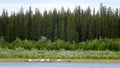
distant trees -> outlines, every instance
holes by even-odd
[[[7,11],[3,9],[3,12],[1,17],[0,18],[1,18],[0,23],[0,29],[1,33],[0,31],[1,36],[5,36],[4,37],[8,42],[9,40],[8,33],[8,29],[9,19]]]
[[[69,11],[71,10],[69,8],[66,12],[63,7],[58,12],[57,8],[52,11],[44,11],[42,15],[42,13],[40,13],[39,9],[36,9],[34,15],[30,6],[29,9],[25,14],[23,9],[22,7],[18,13],[14,13],[14,11],[9,17],[6,10],[3,10],[3,12],[1,16],[0,17],[0,36],[2,36],[4,37],[6,41],[10,42],[14,41],[17,37],[23,40],[25,39],[38,41],[36,40],[38,40],[42,37],[40,36],[44,36],[53,41],[58,40],[58,39],[71,42],[73,41],[77,42],[94,39],[105,38],[116,38],[120,37],[120,11],[118,8],[114,9],[113,9],[110,7],[107,8],[105,5],[104,7],[101,3],[100,8],[97,12],[94,8],[92,11],[90,7],[89,7],[85,10],[84,10],[79,6],[75,8],[73,12]]]
[[[16,29],[16,37],[20,38],[21,39],[25,39],[26,38],[26,34],[27,30],[25,19],[26,21],[25,17],[24,12],[22,7],[20,10],[16,15],[16,25],[15,23]]]

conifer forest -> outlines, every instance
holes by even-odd
[[[58,41],[62,43],[66,44],[66,48],[65,45],[63,45],[59,46],[58,49],[65,49],[72,50],[81,48],[82,49],[91,50],[99,50],[100,47],[101,47],[100,51],[101,50],[105,50],[106,48],[109,50],[115,50],[119,51],[120,45],[119,41],[111,41],[110,39],[113,39],[120,38],[120,8],[113,8],[104,6],[101,4],[98,10],[94,9],[92,9],[89,7],[85,9],[81,8],[80,6],[76,6],[72,12],[69,8],[66,11],[63,6],[62,8],[61,6],[61,10],[54,9],[50,11],[46,11],[46,9],[42,14],[39,9],[36,8],[34,14],[31,7],[30,7],[25,13],[23,8],[21,8],[18,13],[13,12],[10,14],[8,14],[7,10],[3,9],[3,11],[0,17],[0,30],[1,44],[6,44],[6,48],[7,47],[13,48],[15,46],[7,46],[7,43],[11,44],[11,45],[15,45],[14,43],[19,41],[23,41],[27,40],[28,42],[31,41],[32,47],[31,45],[32,49],[34,47],[39,49],[42,49],[42,43],[40,43],[41,45],[37,45],[38,43],[33,43],[42,39],[45,43],[43,44],[50,44],[50,43],[54,46],[54,43]],[[109,47],[108,45],[108,48],[103,46],[103,49],[102,48],[102,47],[98,45],[99,46],[95,45],[88,46],[88,48],[86,49],[87,46],[84,46],[82,47],[82,44],[87,45],[89,45],[84,43],[86,43],[91,41],[89,40],[93,40],[94,43],[97,39],[99,43],[100,42],[102,42],[99,40],[105,40],[109,38],[109,42],[118,42],[116,43],[111,43]],[[57,43],[56,43],[56,47],[50,47],[54,50],[55,48],[57,51]],[[44,47],[49,50],[50,48],[44,45],[43,47],[44,50]],[[22,45],[21,47],[23,47],[27,49],[29,49],[30,48]],[[75,46],[70,46],[70,44],[75,44]],[[4,40],[4,42],[8,42],[6,43],[4,43],[1,41]],[[4,48],[5,47],[4,45],[0,45]],[[83,43],[84,41],[88,41],[87,42]],[[16,47],[19,45],[17,44],[15,47]],[[33,45],[36,44],[36,46],[36,47]],[[117,45],[112,45],[112,44],[116,44]],[[81,45],[79,48],[80,43]],[[59,40],[57,41],[55,40]],[[63,48],[61,47],[63,46]],[[102,43],[101,44],[102,46]]]

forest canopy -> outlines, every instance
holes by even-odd
[[[37,41],[38,40],[43,36],[52,41],[59,40],[67,41],[71,42],[72,41],[79,42],[87,40],[97,39],[102,38],[119,38],[120,36],[120,10],[119,8],[113,9],[110,7],[106,8],[108,7],[104,6],[101,3],[99,10],[97,11],[96,12],[94,8],[93,10],[89,7],[85,10],[79,6],[76,7],[72,13],[70,9],[69,8],[66,12],[62,6],[61,10],[54,9],[51,11],[44,11],[43,14],[38,10],[40,9],[36,9],[34,15],[30,6],[29,9],[25,14],[22,7],[18,13],[13,12],[9,17],[7,10],[3,10],[3,12],[1,16],[0,17],[0,37],[4,37],[5,40],[9,42],[16,40],[16,38],[20,38],[21,40],[25,40],[25,39]]]

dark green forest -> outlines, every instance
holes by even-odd
[[[20,9],[18,13],[12,12],[10,16],[7,11],[3,9],[3,12],[0,17],[0,36],[5,38],[4,39],[8,42],[12,42],[18,38],[22,40],[26,40],[25,39],[29,40],[38,41],[43,36],[52,41],[59,40],[61,40],[69,42],[80,42],[88,40],[98,39],[103,38],[101,39],[108,38],[119,38],[120,36],[120,10],[119,8],[113,9],[114,8],[104,6],[101,4],[98,11],[95,11],[95,9],[91,9],[89,6],[86,10],[84,10],[79,6],[75,7],[74,11],[72,12],[70,9],[66,10],[62,7],[61,10],[54,9],[50,11],[44,11],[42,14],[39,9],[36,9],[34,14],[31,7],[29,7],[29,10],[25,12],[24,12],[23,8]]]

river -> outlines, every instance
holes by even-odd
[[[120,63],[97,63],[87,62],[81,63],[83,62],[79,63],[72,63],[66,62],[68,63],[64,62],[56,62],[58,63],[54,62],[0,62],[0,68],[120,68]]]

